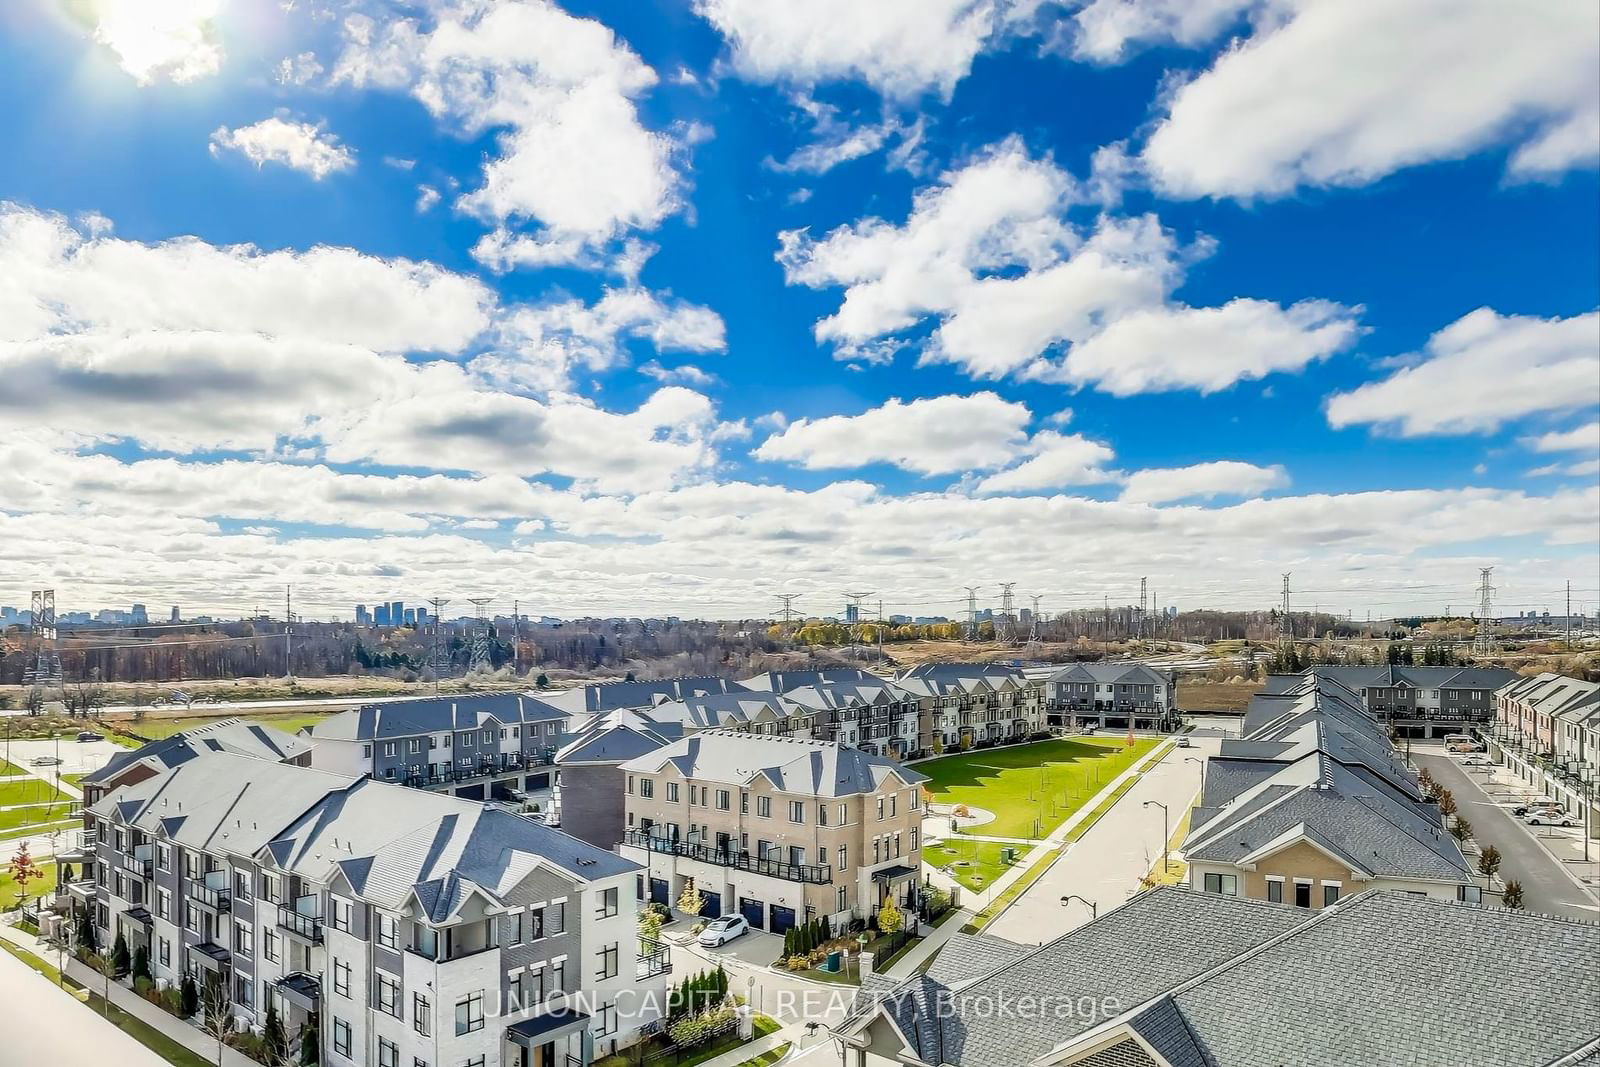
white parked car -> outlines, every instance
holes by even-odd
[[[1492,767],[1496,764],[1487,757],[1480,755],[1468,755],[1460,761],[1460,765],[1464,767]]]
[[[41,767],[62,765],[63,760],[57,757],[46,755],[33,758],[30,762],[32,766]]]
[[[749,932],[750,927],[748,922],[742,915],[729,915],[710,920],[697,939],[702,946],[717,946],[732,940]]]
[[[1570,827],[1578,825],[1576,820],[1570,813],[1559,807],[1553,806],[1530,808],[1524,816],[1524,820],[1530,825],[1536,826],[1547,825],[1562,827]]]

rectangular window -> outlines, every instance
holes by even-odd
[[[397,1019],[401,1014],[401,995],[399,979],[378,972],[376,980],[377,1009]]]
[[[254,999],[253,995],[254,991],[253,983],[249,976],[237,975],[235,979],[235,1002],[239,1005],[248,1009],[253,1007]]]
[[[789,820],[794,823],[804,823],[804,803],[801,801],[791,801],[789,804]]]
[[[396,742],[385,742],[383,750],[384,757],[392,757],[398,754],[398,746]]]
[[[351,1051],[351,1029],[347,1021],[336,1018],[333,1021],[333,1043],[334,1049],[339,1055],[349,1058]]]
[[[841,870],[848,868],[848,846],[844,844],[840,844],[837,849],[838,865]]]
[[[524,932],[524,913],[518,912],[507,917],[508,928],[508,944],[515,945],[522,943]]]
[[[1329,907],[1336,904],[1340,896],[1341,886],[1334,884],[1323,884],[1323,907]]]
[[[169,890],[162,888],[157,889],[157,916],[170,921],[174,918],[171,905],[171,894]]]
[[[649,799],[654,797],[654,784],[653,779],[647,778],[641,778],[639,781],[639,795],[643,798]]]
[[[163,967],[170,967],[171,963],[171,943],[169,939],[165,938],[160,938],[158,944],[158,958],[159,964]]]
[[[263,953],[266,959],[271,962],[279,962],[279,955],[277,947],[278,939],[275,933],[267,928],[263,933]]]
[[[377,912],[377,929],[376,940],[382,946],[396,950],[398,941],[398,922],[395,916],[381,912]]]
[[[233,896],[235,900],[249,901],[251,896],[250,891],[251,879],[249,871],[237,870],[234,873],[234,881]]]
[[[234,951],[239,954],[247,957],[252,954],[253,940],[253,934],[251,926],[243,920],[235,920]]]
[[[847,891],[846,887],[841,886],[837,888],[836,910],[841,912],[846,910],[848,906],[847,901]]]
[[[345,960],[340,960],[336,958],[333,963],[333,984],[335,993],[348,998],[350,994],[350,987],[351,967],[349,962]]]
[[[541,939],[545,936],[545,908],[532,908],[527,912],[528,918],[528,939],[534,941]]]
[[[164,845],[159,845],[157,853],[157,864],[159,870],[166,871],[170,870],[171,857],[170,849]]]
[[[679,802],[680,796],[679,784],[675,782],[668,782],[666,785],[666,799],[668,802],[675,803]]]
[[[1308,882],[1297,882],[1294,887],[1294,903],[1297,907],[1310,909],[1312,896],[1312,885]]]
[[[828,826],[828,820],[827,803],[818,803],[818,826]]]
[[[619,947],[616,943],[604,948],[597,953],[599,960],[596,972],[596,980],[604,980],[615,977],[618,973],[618,959]]]
[[[915,852],[919,847],[919,827],[913,826],[910,831],[910,849]]]
[[[398,1067],[398,1049],[395,1044],[381,1037],[378,1042],[378,1067]]]
[[[1204,877],[1204,890],[1209,892],[1232,896],[1237,895],[1237,879],[1235,875],[1228,874],[1206,873]]]
[[[429,1036],[431,1029],[431,1005],[427,998],[420,993],[414,993],[413,1000],[413,1024],[417,1033],[424,1036]]]
[[[1266,884],[1267,898],[1269,902],[1278,903],[1282,903],[1283,897],[1283,881],[1280,879],[1269,879]]]
[[[717,790],[716,795],[716,806],[718,810],[726,811],[731,810],[731,793],[727,790]]]
[[[881,821],[885,816],[885,799],[881,796],[876,799],[877,819]]]
[[[771,798],[766,796],[761,796],[757,798],[757,816],[761,818],[770,818],[771,812]]]
[[[749,796],[748,792],[741,791],[741,814],[749,814]]]
[[[592,1036],[596,1038],[603,1038],[615,1033],[617,1029],[617,1016],[615,1004],[601,1004],[595,1013],[592,1032]]]
[[[888,798],[889,802],[889,815],[891,818],[896,816],[897,812],[897,796],[892,795]]]
[[[458,1036],[478,1031],[484,1028],[483,995],[480,990],[457,1002],[456,1007],[455,1032]]]
[[[597,916],[599,918],[605,918],[617,916],[619,906],[619,889],[612,887],[604,890],[599,894]]]

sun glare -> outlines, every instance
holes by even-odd
[[[217,22],[223,0],[92,0],[90,7],[95,39],[115,52],[120,66],[142,86],[164,79],[183,84],[217,73],[221,66],[223,54]]]

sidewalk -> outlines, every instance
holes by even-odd
[[[215,1062],[216,1042],[199,1029],[145,1000],[120,983],[113,981],[110,986],[110,1002],[120,1009],[211,1062]],[[53,964],[56,958],[54,950],[33,936],[9,926],[0,925],[0,936]],[[69,955],[65,959],[67,976],[92,992],[102,994],[105,990],[105,980],[101,975]],[[230,1048],[224,1048],[222,1067],[260,1067],[256,1062]],[[94,1009],[80,1002],[83,1013],[94,1015]],[[131,1035],[125,1035],[127,1041],[143,1049]]]
[[[907,951],[892,965],[882,973],[891,977],[900,978],[912,975],[937,951],[972,918],[974,913],[968,909],[962,908],[948,918],[930,934]]]

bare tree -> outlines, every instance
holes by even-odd
[[[219,976],[203,981],[201,988],[201,1029],[217,1043],[216,1061],[217,1067],[223,1067],[223,1055],[229,1039],[236,1031],[236,1021],[229,989],[225,980]]]

